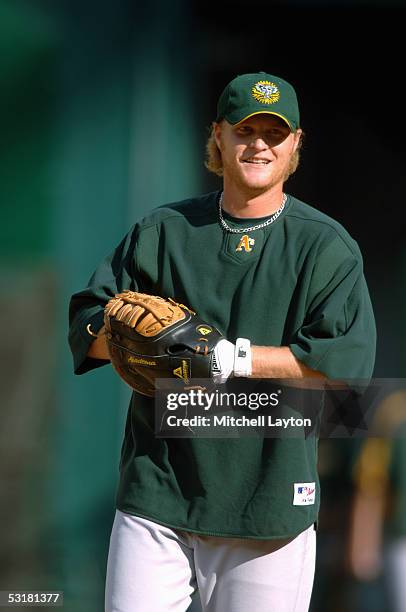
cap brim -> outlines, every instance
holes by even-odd
[[[268,114],[276,116],[283,120],[288,126],[291,132],[293,132],[294,131],[291,124],[286,117],[278,113],[269,111],[262,110],[252,113],[251,113],[244,117],[240,120],[232,125],[236,126],[243,122],[249,118],[255,115],[264,114]]]

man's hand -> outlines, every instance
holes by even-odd
[[[91,333],[92,336],[94,336],[94,340],[90,346],[87,355],[88,357],[96,359],[109,360],[110,362],[110,357],[107,346],[105,332],[105,325],[99,330],[98,334]]]

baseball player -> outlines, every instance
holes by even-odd
[[[217,328],[225,339],[217,348],[215,376],[224,381],[231,377],[278,378],[368,378],[372,373],[375,349],[375,324],[358,245],[339,223],[284,191],[284,183],[297,167],[302,134],[295,89],[282,78],[261,72],[237,76],[227,85],[219,98],[216,117],[207,146],[207,168],[224,178],[221,190],[160,207],[136,223],[92,276],[86,289],[73,295],[70,307],[70,342],[77,375],[108,363],[109,355],[103,330],[104,305],[116,294],[125,290],[170,297],[193,308],[203,320]],[[185,612],[197,587],[204,612],[270,612],[303,612],[309,609],[315,562],[315,529],[320,501],[316,438],[157,438],[154,434],[153,399],[133,392],[128,414],[121,456],[116,514],[111,535],[106,584],[106,612]]]

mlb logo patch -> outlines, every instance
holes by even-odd
[[[302,506],[307,505],[314,505],[315,501],[315,493],[316,489],[315,482],[309,483],[294,483],[294,494],[293,505],[298,505]]]

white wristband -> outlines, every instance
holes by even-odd
[[[249,377],[252,373],[252,364],[251,345],[250,340],[243,338],[237,338],[235,347],[234,358],[234,376],[239,377]]]

